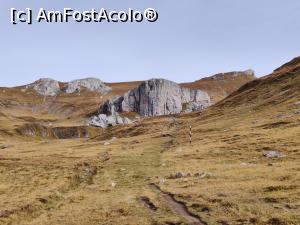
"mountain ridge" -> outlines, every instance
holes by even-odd
[[[0,223],[13,224],[33,224],[86,224],[123,224],[125,220],[138,224],[185,224],[189,222],[178,215],[166,197],[170,197],[189,213],[207,224],[245,224],[276,225],[299,224],[299,203],[300,109],[300,63],[296,60],[287,64],[271,74],[247,83],[230,94],[224,99],[206,109],[185,114],[164,115],[142,118],[133,123],[120,126],[110,126],[105,129],[89,126],[85,121],[88,112],[98,112],[100,105],[117,95],[122,95],[139,86],[142,82],[115,84],[110,84],[112,90],[105,95],[83,89],[78,92],[69,94],[61,92],[56,96],[42,96],[32,89],[16,88],[0,88],[0,156],[1,168]],[[155,190],[151,189],[151,185],[158,186]]]

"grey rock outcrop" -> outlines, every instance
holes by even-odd
[[[111,88],[106,85],[105,84],[104,82],[98,79],[94,78],[88,78],[84,79],[81,79],[72,81],[68,83],[66,88],[64,92],[69,93],[80,92],[81,88],[85,88],[91,91],[95,91],[101,93],[101,94],[105,94],[112,90],[111,89]]]
[[[97,92],[104,95],[111,91],[111,88],[107,86],[104,82],[98,79],[94,78],[90,78],[82,79],[71,81],[66,85],[66,88],[62,89],[61,89],[58,81],[51,79],[47,78],[43,78],[36,81],[32,84],[26,86],[26,89],[24,89],[24,93],[25,92],[27,88],[32,88],[38,93],[41,95],[46,96],[55,96],[61,92],[64,92],[69,94],[72,93],[79,93],[82,88],[84,88],[91,91]]]
[[[110,126],[120,125],[124,124],[128,124],[132,123],[132,121],[126,117],[123,117],[118,114],[118,113],[111,114],[113,115],[100,114],[96,116],[91,117],[88,122],[89,122],[90,125],[103,128],[106,128]]]
[[[41,95],[48,96],[53,96],[57,95],[60,91],[60,89],[59,82],[55,80],[47,78],[41,78],[29,86],[33,88],[35,91]]]
[[[285,156],[280,152],[278,151],[264,151],[263,153],[263,157],[264,156],[268,158],[280,158]]]
[[[233,72],[233,76],[241,76],[239,75],[251,76],[255,77],[255,71],[251,69],[249,69],[245,71],[237,71]]]
[[[241,71],[236,71],[224,73],[219,73],[214,75],[210,77],[204,78],[205,79],[222,80],[226,77],[230,76],[233,81],[234,79],[235,81],[236,77],[240,77],[245,76],[251,78],[255,79],[253,78],[257,77],[255,75],[255,71],[251,69],[247,69],[249,70]]]
[[[296,110],[298,109],[294,110],[295,115],[296,114],[300,114],[300,110]]]
[[[210,103],[208,102],[191,102],[187,104],[186,105],[186,109],[185,107],[184,113],[190,113],[194,111],[201,110],[202,110],[210,106]]]
[[[194,177],[203,178],[210,178],[214,175],[213,174],[208,172],[202,171],[204,172],[198,172],[194,174]]]
[[[296,106],[300,106],[300,101],[296,102],[293,104]]]
[[[121,96],[111,99],[107,101],[101,106],[99,110],[101,114],[111,115],[117,112],[134,112],[138,113],[142,116],[154,116],[176,114],[182,112],[183,108],[183,104],[194,102],[198,104],[198,108],[204,108],[208,107],[211,103],[210,98],[207,93],[200,90],[194,90],[186,88],[182,88],[177,84],[171,81],[162,79],[152,79],[142,83],[138,88],[128,91],[125,95]]]
[[[191,177],[191,174],[189,173],[179,172],[174,173],[176,174],[172,174],[167,177],[167,179],[176,179],[188,177]]]

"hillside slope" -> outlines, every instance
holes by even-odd
[[[212,99],[215,103],[223,99],[243,85],[255,79],[256,79],[254,71],[250,70],[246,70],[248,71],[238,72],[234,72],[222,73],[218,74],[208,77],[202,79],[191,83],[186,83],[182,84],[182,86],[190,88],[200,89],[206,92],[210,95]]]
[[[280,111],[280,110],[288,112],[288,110],[295,109],[296,105],[300,100],[300,57],[297,57],[290,62],[277,69],[271,74],[267,76],[260,78],[248,83],[238,89],[225,99],[217,104],[216,105],[217,108],[227,109],[234,108],[241,108],[246,109],[250,108],[257,111],[270,109],[270,111]]]
[[[64,140],[44,138],[31,138],[6,133],[15,129],[16,118],[12,107],[9,112],[2,105],[0,117],[1,128],[0,137],[0,224],[24,225],[51,224],[89,225],[112,224],[151,225],[182,224],[237,225],[298,225],[300,221],[299,213],[300,207],[300,116],[299,79],[299,58],[280,68],[270,75],[248,83],[222,101],[204,111],[182,115],[162,116],[145,119],[130,125],[111,127],[105,130],[97,129],[92,137],[81,136],[81,138]],[[10,107],[18,106],[18,97],[11,92],[10,99]],[[47,120],[48,114],[33,114],[38,120]],[[119,93],[126,90],[120,84],[116,84]],[[190,126],[192,130],[192,144],[189,140]],[[14,122],[9,125],[5,122],[8,118]],[[5,96],[0,103],[6,105]]]
[[[183,126],[172,135],[175,142],[174,149],[164,154],[164,160],[168,162],[171,168],[167,169],[171,173],[178,171],[192,174],[200,170],[203,177],[200,181],[194,178],[168,180],[160,187],[174,194],[194,212],[209,224],[242,224],[295,225],[300,223],[299,211],[300,207],[300,122],[300,56],[276,70],[272,74],[250,82],[246,84],[219,103],[204,111],[182,116],[179,120]],[[193,145],[188,145],[188,138],[189,126],[192,126],[193,136]]]
[[[115,83],[104,83],[100,80],[93,78],[82,79],[66,83],[45,78],[34,82],[34,83],[18,87],[8,88],[0,88],[0,112],[8,116],[5,120],[6,128],[1,130],[12,129],[12,127],[19,127],[23,130],[22,126],[29,127],[35,127],[34,132],[41,125],[46,127],[50,125],[53,127],[62,127],[87,126],[87,117],[97,112],[100,106],[107,100],[118,95],[122,95],[140,85],[142,81]],[[184,88],[188,86],[198,89],[207,89],[213,96],[217,96],[218,100],[225,97],[227,94],[241,86],[245,81],[253,78],[243,73],[229,73],[223,75],[221,74],[189,84],[183,84]],[[226,90],[226,94],[223,94],[224,90]],[[83,87],[78,86],[83,84]],[[94,88],[99,88],[99,91]]]

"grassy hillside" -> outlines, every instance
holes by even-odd
[[[182,86],[196,89],[200,89],[207,92],[215,103],[223,99],[239,88],[243,85],[255,79],[256,78],[254,75],[250,74],[246,74],[242,72],[230,72],[228,73],[223,73],[208,77],[202,79],[191,83],[186,83],[182,84]]]
[[[248,83],[214,106],[202,112],[195,112],[191,114],[151,118],[132,125],[112,127],[106,130],[96,129],[91,138],[61,140],[52,138],[28,137],[17,135],[13,132],[17,123],[24,123],[23,119],[16,119],[13,106],[1,108],[0,120],[2,133],[0,131],[0,224],[68,224],[72,225],[93,224],[200,224],[239,225],[243,224],[276,225],[298,225],[300,221],[299,211],[300,207],[300,121],[299,70],[300,62],[298,58],[280,68],[270,75]],[[33,116],[40,120],[50,119],[48,114],[38,113]],[[267,157],[268,151],[277,151],[279,157]],[[190,145],[188,134],[192,125],[193,141]]]

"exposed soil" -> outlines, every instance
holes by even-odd
[[[175,213],[181,217],[185,218],[189,223],[191,225],[206,225],[206,223],[202,221],[201,220],[199,217],[191,213],[187,208],[185,204],[175,199],[173,195],[169,193],[162,191],[158,185],[152,183],[148,186],[153,190],[160,192],[160,193],[165,200],[169,206]]]
[[[82,138],[86,138],[90,136],[90,134],[88,130],[88,127],[83,126],[63,127],[49,127],[42,125],[38,123],[29,123],[21,126],[16,129],[16,131],[19,135],[26,136],[38,136],[46,138],[47,137],[51,138],[64,139]]]
[[[145,206],[146,207],[150,209],[151,210],[156,211],[157,209],[157,208],[151,201],[148,197],[144,196],[143,197],[142,195],[141,200]]]

